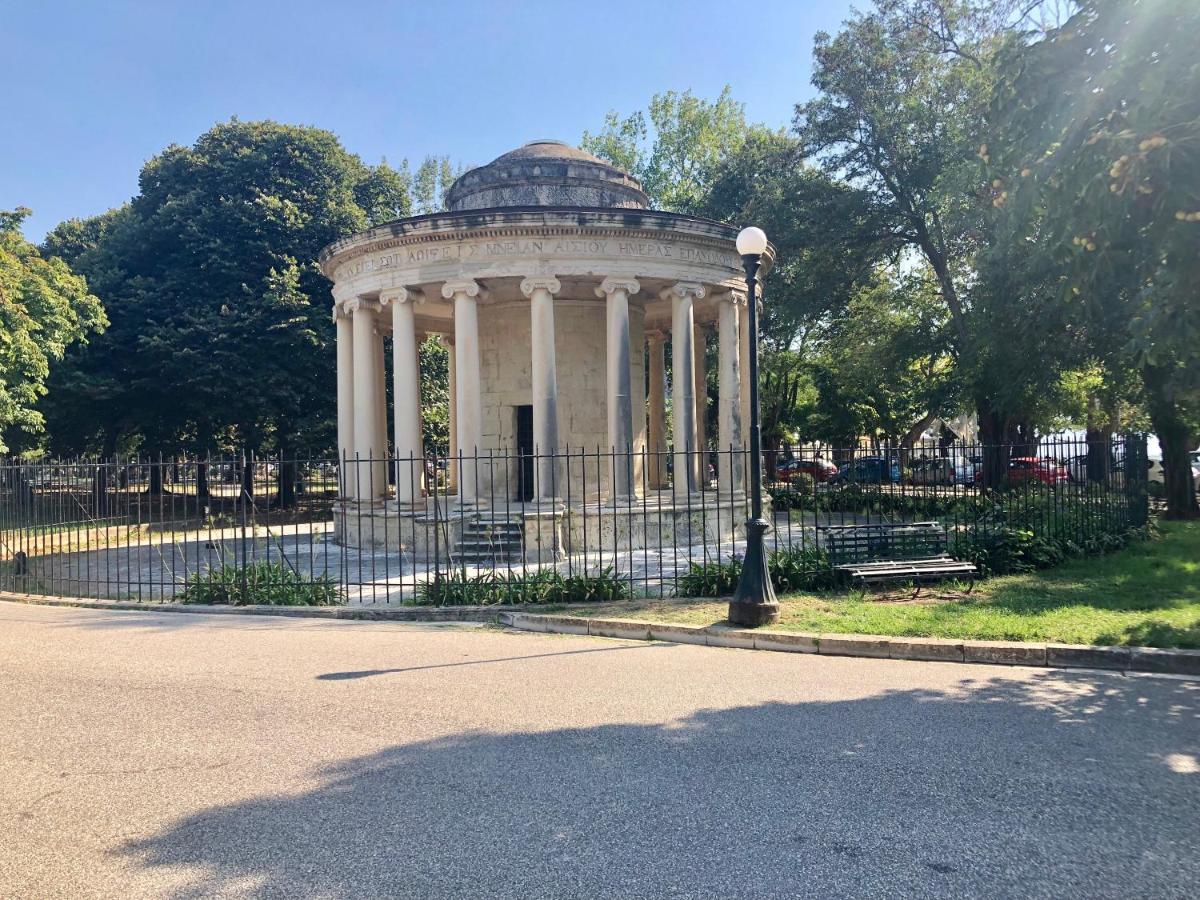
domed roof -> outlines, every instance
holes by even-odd
[[[582,160],[606,166],[611,166],[607,162],[581,149],[572,146],[562,141],[550,139],[539,139],[531,142],[503,154],[493,161],[492,165],[513,160],[537,158],[542,159]]]
[[[534,206],[647,209],[648,200],[636,178],[591,154],[556,140],[537,140],[503,154],[489,164],[469,171],[456,180],[446,194],[449,211]]]

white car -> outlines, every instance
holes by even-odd
[[[1149,459],[1148,464],[1148,471],[1147,480],[1150,485],[1165,486],[1165,476],[1161,459]],[[1200,452],[1191,453],[1193,482],[1196,490],[1200,493]]]

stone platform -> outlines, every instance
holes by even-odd
[[[347,501],[335,507],[336,539],[351,547],[398,551],[412,564],[448,563],[460,556],[466,535],[472,555],[478,557],[479,544],[491,531],[497,535],[495,554],[498,561],[507,561],[514,548],[500,538],[519,527],[521,536],[520,558],[529,563],[553,562],[567,556],[602,551],[633,550],[712,544],[741,539],[750,504],[744,496],[719,496],[714,492],[702,492],[679,498],[666,491],[626,500],[571,504],[559,501],[482,506],[458,503],[453,497],[406,507],[390,501],[367,503]]]

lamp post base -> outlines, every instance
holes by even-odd
[[[765,520],[758,518],[746,521],[747,547],[742,572],[728,611],[728,620],[735,625],[755,627],[776,622],[780,619],[780,606],[774,594],[769,572],[763,536],[771,527]]]

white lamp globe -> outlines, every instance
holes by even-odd
[[[766,251],[768,244],[767,236],[763,230],[757,227],[751,226],[740,231],[736,239],[736,248],[738,253],[743,256],[750,255],[760,256]]]

